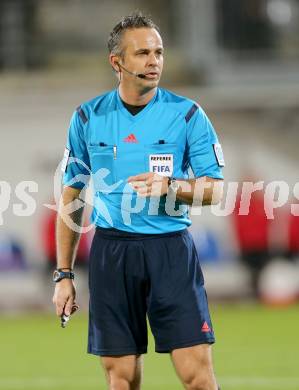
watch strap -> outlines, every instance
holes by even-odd
[[[56,269],[53,274],[53,281],[57,283],[63,279],[69,279],[74,280],[74,278],[75,276],[73,271],[61,271],[60,269]]]

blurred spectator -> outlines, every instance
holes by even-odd
[[[0,237],[0,271],[19,270],[23,270],[27,269],[25,256],[24,251],[21,244],[13,237],[7,234],[2,234]]]
[[[290,202],[281,207],[277,208],[274,212],[274,218],[271,224],[270,239],[270,245],[272,256],[276,258],[284,259],[284,261],[295,262],[299,256],[299,216],[294,216],[291,212],[291,203],[296,204],[298,199],[294,199],[293,202]]]
[[[0,0],[0,68],[9,69],[22,69],[27,68],[35,62],[34,55],[34,42],[36,34],[36,12],[37,0]]]
[[[203,263],[216,263],[220,261],[223,256],[223,251],[221,251],[220,244],[217,236],[214,232],[210,230],[206,230],[201,227],[193,227],[189,229],[193,237],[195,246],[200,260]]]
[[[275,35],[269,19],[266,13],[266,4],[265,0],[218,0],[218,7],[219,31],[223,46],[228,49],[236,50],[254,50],[272,48],[274,45],[275,39]]]
[[[293,260],[299,258],[299,216],[295,216],[291,214],[290,214],[288,222],[289,222],[288,227],[288,250],[287,257],[291,260]]]
[[[237,196],[236,206],[233,215],[233,223],[240,252],[240,259],[249,269],[251,273],[252,286],[256,297],[258,294],[258,279],[263,268],[268,264],[270,259],[269,248],[269,230],[271,221],[267,219],[264,208],[264,196],[263,191],[256,191],[252,193],[248,215],[240,215],[239,210],[240,210],[241,194]]]
[[[53,210],[48,209],[42,221],[42,242],[45,255],[47,260],[47,264],[50,269],[54,269],[56,266],[56,242],[55,235],[56,223],[56,219],[57,213]],[[78,248],[76,260],[76,267],[80,267],[84,268],[87,267],[88,261],[90,244],[88,232],[84,234],[81,234],[81,236]]]

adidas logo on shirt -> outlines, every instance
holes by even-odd
[[[134,134],[131,133],[128,137],[124,138],[124,140],[122,141],[129,143],[138,143],[138,142]]]

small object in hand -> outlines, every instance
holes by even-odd
[[[70,319],[71,315],[75,313],[79,308],[79,307],[75,302],[72,307],[72,309],[70,315],[66,315],[65,313],[62,314],[60,318],[61,318],[61,327],[64,328],[65,328],[67,324]]]
[[[64,328],[65,328],[67,324],[70,319],[70,316],[68,316],[64,314],[62,314],[61,317],[61,327]]]

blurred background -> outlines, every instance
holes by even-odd
[[[237,183],[237,206],[217,217],[209,208],[195,210],[191,229],[204,270],[208,294],[216,318],[215,327],[219,335],[228,338],[215,346],[216,364],[226,389],[299,389],[299,378],[294,365],[299,358],[295,345],[297,338],[292,330],[299,326],[298,312],[299,282],[299,218],[291,214],[291,204],[299,202],[293,189],[298,179],[299,104],[299,0],[122,0],[0,0],[0,170],[0,319],[0,342],[7,355],[19,352],[18,348],[12,351],[9,335],[14,338],[18,323],[29,337],[20,335],[19,344],[35,340],[41,326],[48,333],[38,341],[62,337],[50,312],[52,292],[51,274],[55,260],[54,231],[55,213],[43,205],[54,204],[53,177],[64,151],[69,121],[73,111],[80,103],[115,87],[116,81],[108,62],[106,42],[110,31],[121,17],[137,9],[149,14],[160,27],[165,47],[165,65],[161,86],[196,100],[208,114],[217,132],[225,154],[226,165],[224,172],[227,190],[229,181]],[[75,382],[68,382],[68,376],[63,372],[59,384],[53,378],[57,372],[41,369],[42,375],[32,371],[31,364],[16,372],[11,363],[0,380],[0,389],[58,389],[79,388],[98,389],[96,372],[90,370],[90,362],[83,364],[80,356],[82,345],[75,345],[80,351],[74,354],[86,369]],[[71,325],[86,332],[85,310],[88,306],[86,271],[88,250],[93,232],[83,236],[78,257],[78,298],[83,314]],[[274,210],[274,218],[268,219],[265,210],[265,187],[274,181],[285,182],[275,194],[284,198],[284,204]],[[262,188],[254,193],[247,216],[238,215],[243,181],[263,182]],[[145,389],[180,389],[178,382],[160,382],[153,367],[152,382],[145,382]],[[242,344],[251,331],[249,323],[257,323],[252,343]],[[256,352],[264,356],[258,368],[248,358]],[[240,353],[246,365],[236,373],[234,369],[240,362]],[[49,342],[44,347],[48,353],[56,345]],[[230,202],[224,198],[222,210],[229,209]],[[230,362],[223,362],[228,353],[235,356]],[[86,382],[86,371],[95,377]],[[265,341],[268,351],[258,349]],[[281,354],[286,360],[282,368]]]

